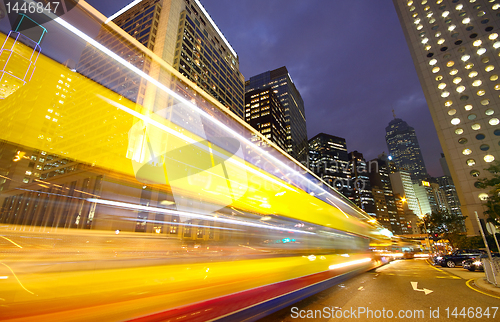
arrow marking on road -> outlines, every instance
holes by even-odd
[[[427,295],[433,292],[434,291],[425,288],[423,289],[419,289],[417,288],[418,284],[418,282],[410,282],[412,286],[413,290],[418,291],[424,292],[425,294],[426,295]]]

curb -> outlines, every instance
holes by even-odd
[[[476,278],[473,280],[474,284],[475,287],[482,291],[490,293],[490,294],[500,296],[500,288],[496,287],[492,284],[491,284],[487,281],[486,281],[484,277],[478,277],[480,278]],[[492,288],[485,287],[480,285],[481,283],[479,280],[483,280],[482,283],[486,283],[487,283],[492,286],[490,287]]]

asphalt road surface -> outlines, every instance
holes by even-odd
[[[349,321],[493,321],[500,321],[500,296],[491,294],[474,289],[473,278],[484,276],[484,272],[470,272],[459,267],[451,269],[431,266],[425,259],[398,260],[375,270],[367,272],[279,311],[259,321],[332,321],[336,320]]]

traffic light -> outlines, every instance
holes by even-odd
[[[438,241],[440,239],[438,233],[434,233],[433,235],[432,233],[432,237],[433,241]]]

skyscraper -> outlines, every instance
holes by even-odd
[[[417,183],[422,180],[426,179],[428,175],[420,149],[414,128],[410,126],[404,121],[398,118],[394,118],[386,128],[386,142],[389,150],[389,154],[392,156],[393,160],[398,168],[409,173],[414,183]]]
[[[199,0],[144,0],[125,11],[121,10],[109,18],[117,25],[202,89],[220,102],[243,120],[244,92],[244,79],[239,70],[239,60],[237,54],[201,4]],[[83,54],[78,68],[79,72],[140,104],[144,103],[146,88],[134,74],[127,71],[117,72],[113,63],[105,64],[105,57],[96,50],[89,47]],[[129,62],[164,83],[168,81],[168,73],[162,73],[141,51],[134,48],[127,48],[117,40],[117,35],[103,27],[97,40],[119,53]]]
[[[348,156],[351,168],[353,193],[352,194],[351,199],[358,207],[362,209],[366,212],[371,215],[375,215],[376,213],[375,202],[369,177],[369,169],[365,160],[362,154],[357,151],[352,151],[354,152],[350,152]]]
[[[286,152],[287,146],[286,133],[283,107],[276,94],[270,89],[257,89],[245,93],[245,121],[262,134]]]
[[[254,76],[245,82],[245,91],[248,92],[256,89],[269,88],[273,90],[278,96],[282,104],[284,109],[287,134],[287,152],[298,161],[307,166],[308,150],[308,145],[306,123],[304,104],[301,96],[288,72],[287,68],[284,65],[283,67]]]
[[[482,218],[484,209],[481,200],[488,191],[479,188],[478,179],[488,177],[488,172],[483,170],[499,157],[500,147],[498,143],[500,134],[500,121],[497,117],[500,100],[497,92],[500,88],[499,77],[497,72],[500,67],[498,34],[499,30],[497,13],[500,5],[497,1],[393,1],[395,5],[434,123],[448,166],[460,200],[463,215],[467,216],[466,223],[468,234],[475,235],[479,232],[475,212]]]
[[[375,200],[377,221],[392,231],[396,236],[407,232],[404,230],[406,219],[404,212],[399,213],[396,204],[396,200],[393,191],[389,175],[391,172],[392,165],[393,163],[387,159],[387,155],[381,153],[378,158],[370,161],[368,167],[369,177],[373,195]],[[400,209],[404,209],[402,205]]]
[[[310,159],[309,166],[312,171],[330,185],[335,188],[347,198],[352,197],[352,178],[345,139],[324,133],[321,133],[309,140],[309,149]]]

